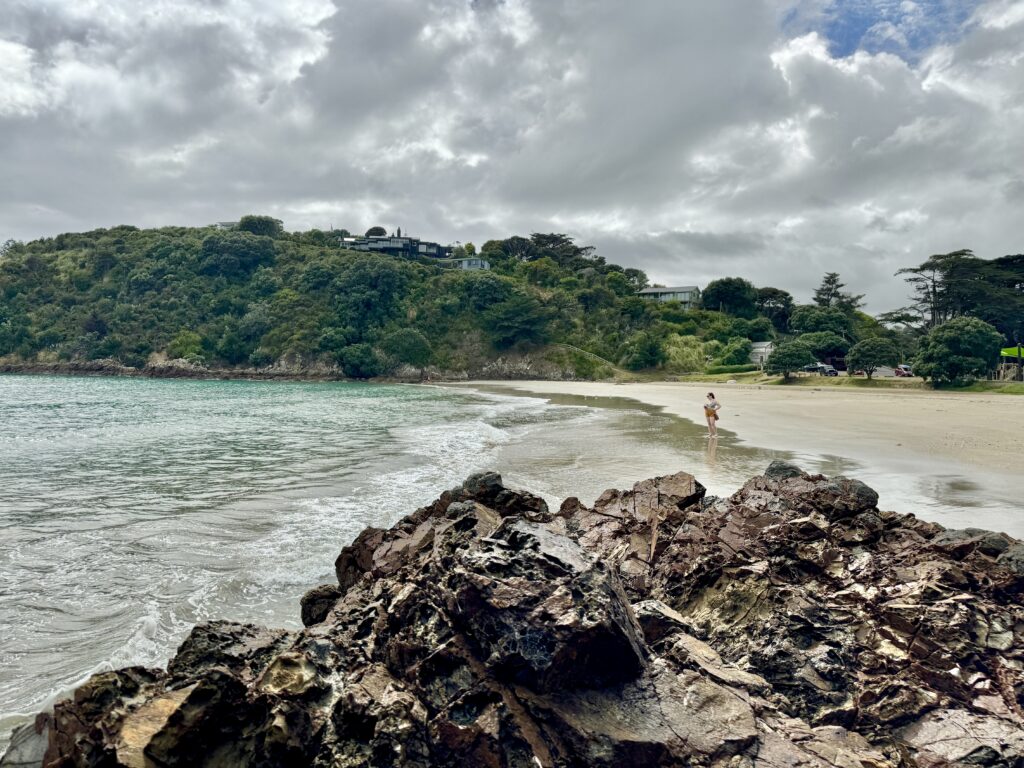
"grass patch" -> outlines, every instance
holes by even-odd
[[[1024,395],[1024,382],[994,381],[977,381],[972,384],[960,387],[943,387],[940,391],[976,393],[992,393],[1014,395]]]
[[[659,380],[670,380],[686,382],[724,383],[731,380],[741,383],[760,383],[767,380],[759,371],[753,371],[732,373],[726,372],[707,372],[698,374],[666,375],[660,375]]]

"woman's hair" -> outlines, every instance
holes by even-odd
[[[713,392],[709,392],[708,391],[707,396],[713,399],[715,398],[715,396]]]

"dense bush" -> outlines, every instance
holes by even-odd
[[[873,374],[881,366],[896,364],[898,353],[894,343],[886,338],[874,337],[859,342],[851,348],[846,358],[848,368],[850,372],[863,370],[869,380]]]
[[[741,373],[758,371],[760,366],[753,364],[741,364],[739,365],[717,365],[709,366],[705,369],[705,373],[710,374],[718,374]]]
[[[798,371],[805,366],[815,362],[815,356],[805,344],[796,341],[778,345],[770,355],[766,363],[766,372],[776,374],[782,374],[784,379],[788,379],[792,373]]]
[[[913,363],[914,372],[938,385],[947,384],[964,384],[985,376],[997,363],[1003,341],[1001,334],[992,326],[977,318],[959,317],[938,326],[927,334]]]

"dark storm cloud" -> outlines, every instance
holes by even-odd
[[[969,19],[928,13],[933,3],[888,3],[884,20],[835,16],[842,4],[816,0],[726,0],[714,3],[493,0],[221,0],[89,1],[19,0],[0,21],[0,157],[7,183],[0,185],[0,237],[23,238],[116,224],[203,224],[252,212],[272,213],[294,229],[335,226],[360,231],[376,223],[447,241],[474,241],[536,231],[561,231],[598,246],[606,258],[646,269],[661,283],[700,283],[728,273],[789,289],[804,300],[825,271],[839,270],[852,290],[868,293],[873,310],[899,305],[905,292],[893,272],[933,253],[968,246],[987,257],[1022,250],[1014,227],[1022,191],[1024,92],[1024,14],[1015,0],[983,2]],[[881,35],[884,22],[901,28],[914,53],[887,43],[854,50],[836,29]]]

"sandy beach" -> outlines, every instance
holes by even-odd
[[[826,388],[679,383],[675,382],[620,384],[602,382],[508,381],[502,382],[477,382],[487,386],[537,395],[551,394],[627,398],[664,409],[668,413],[703,424],[702,407],[705,393],[712,387],[723,406],[719,428],[760,447],[822,453],[874,459],[880,454],[914,454],[920,457],[953,461],[989,471],[1016,473],[1024,472],[1024,399],[1013,396],[910,391],[853,390]]]
[[[662,382],[623,384],[601,382],[497,381],[464,385],[501,393],[570,398],[600,407],[610,398],[631,400],[703,426],[702,401],[711,386],[722,404],[718,461],[732,450],[750,447],[783,453],[807,466],[834,458],[834,466],[873,483],[887,506],[930,516],[917,502],[927,497],[963,512],[939,521],[954,527],[974,524],[1024,535],[1024,514],[1018,522],[1020,474],[1024,466],[1024,398],[1004,395],[795,387]],[[699,476],[704,467],[683,468]]]

